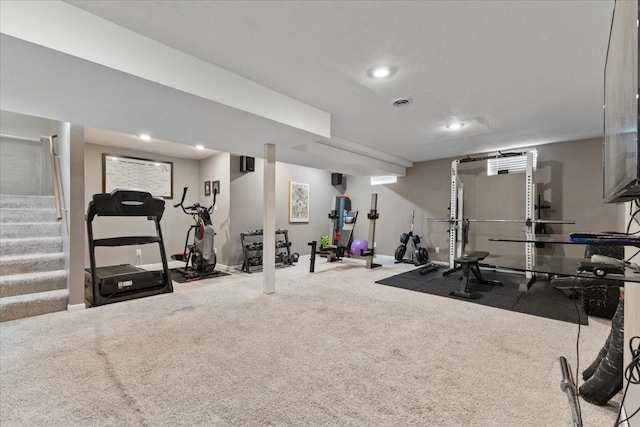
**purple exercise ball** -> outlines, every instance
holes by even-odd
[[[368,248],[368,244],[367,240],[363,239],[355,239],[352,243],[350,249],[352,254],[356,256],[361,256],[361,250],[365,252]]]

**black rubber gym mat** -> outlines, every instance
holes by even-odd
[[[459,290],[460,286],[461,271],[442,278],[442,272],[445,268],[439,270],[423,276],[418,273],[419,269],[382,279],[376,283],[419,292],[446,297],[497,308],[573,323],[588,324],[588,318],[579,299],[575,301],[560,291],[551,287],[548,281],[542,280],[535,281],[527,292],[519,292],[520,283],[526,280],[522,275],[498,273],[482,270],[483,279],[502,281],[503,286],[492,286],[471,282],[468,286],[468,290],[478,295],[479,299],[469,299],[451,296],[449,292]]]

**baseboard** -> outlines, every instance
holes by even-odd
[[[78,311],[86,309],[86,307],[85,303],[82,303],[78,304],[68,304],[67,309],[67,311]]]
[[[230,266],[218,263],[215,267],[216,270],[220,270],[226,272],[233,271],[233,266]]]

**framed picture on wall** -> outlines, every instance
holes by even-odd
[[[210,196],[211,194],[211,182],[209,181],[205,181],[204,184],[204,195],[206,196]]]
[[[310,199],[309,196],[309,184],[290,181],[289,184],[289,223],[305,223],[309,222]]]
[[[220,194],[220,181],[212,181],[211,184],[211,189],[212,193]]]

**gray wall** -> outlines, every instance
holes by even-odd
[[[346,194],[350,196],[354,207],[362,212],[369,211],[369,194],[379,193],[378,206],[380,217],[375,231],[378,254],[392,255],[399,244],[399,235],[410,228],[411,209],[415,209],[415,232],[423,237],[431,260],[448,261],[448,223],[429,222],[425,219],[448,217],[450,200],[450,168],[452,159],[416,163],[396,184],[371,186],[369,178],[349,177]],[[551,209],[542,211],[542,218],[576,220],[576,225],[553,225],[548,227],[555,233],[568,233],[574,231],[622,230],[624,224],[620,214],[621,207],[602,203],[601,140],[594,139],[538,146],[538,169],[535,175],[537,190],[542,196],[543,204],[551,204]],[[486,176],[486,162],[462,163],[459,168],[460,177],[464,185],[464,216],[468,218],[497,219],[525,219],[525,193],[524,174]],[[467,250],[486,250],[497,256],[513,253],[524,253],[524,244],[489,242],[488,237],[518,234],[525,228],[522,224],[490,223],[472,223]],[[584,245],[549,245],[537,253],[581,257],[584,252]],[[356,225],[356,237],[366,238],[366,228]],[[438,246],[440,254],[434,252]]]
[[[161,223],[167,256],[183,250],[187,231],[193,221],[190,215],[185,215],[180,209],[172,207],[174,203],[179,203],[183,187],[189,187],[185,202],[190,204],[201,200],[200,164],[199,160],[190,160],[158,155],[131,150],[97,145],[88,142],[85,147],[85,175],[84,204],[85,210],[94,193],[102,193],[102,153],[113,154],[149,159],[173,162],[173,198],[166,201],[165,210]],[[141,218],[98,217],[93,221],[94,238],[100,238],[133,235],[155,235],[155,228],[152,221]],[[114,265],[128,263],[133,265],[137,264],[136,249],[142,249],[142,264],[161,262],[157,244],[137,246],[125,246],[113,248],[96,248],[96,261],[98,266]],[[85,236],[85,246],[86,250],[85,265],[89,264],[87,240]]]
[[[291,251],[301,254],[310,254],[310,247],[306,244],[313,240],[319,241],[321,235],[329,235],[330,222],[327,216],[331,209],[331,200],[340,194],[340,187],[331,186],[331,176],[330,172],[278,162],[276,166],[276,228],[283,228],[289,230],[289,238],[292,243]],[[237,265],[242,264],[243,256],[240,240],[240,233],[245,231],[263,228],[263,174],[264,160],[255,158],[255,172],[240,172],[240,157],[231,155],[230,162],[231,195],[229,253],[229,265]],[[288,215],[289,181],[301,182],[310,184],[310,223],[288,223]]]
[[[216,204],[211,216],[215,232],[215,246],[218,265],[229,265],[229,242],[232,237],[230,234],[230,200],[231,196],[230,185],[230,155],[227,153],[221,153],[199,162],[199,183],[198,192],[200,200],[200,204],[209,207],[213,202],[213,195],[209,196],[204,196],[204,181],[220,181],[220,192],[216,198]]]
[[[43,144],[37,140],[42,136],[50,135],[57,124],[50,120],[4,111],[0,111],[0,134],[5,135],[0,138],[0,182],[0,194],[32,195],[52,195],[53,193],[50,157],[48,144]],[[19,138],[31,139],[37,141],[26,141]],[[11,136],[16,138],[6,137]]]

